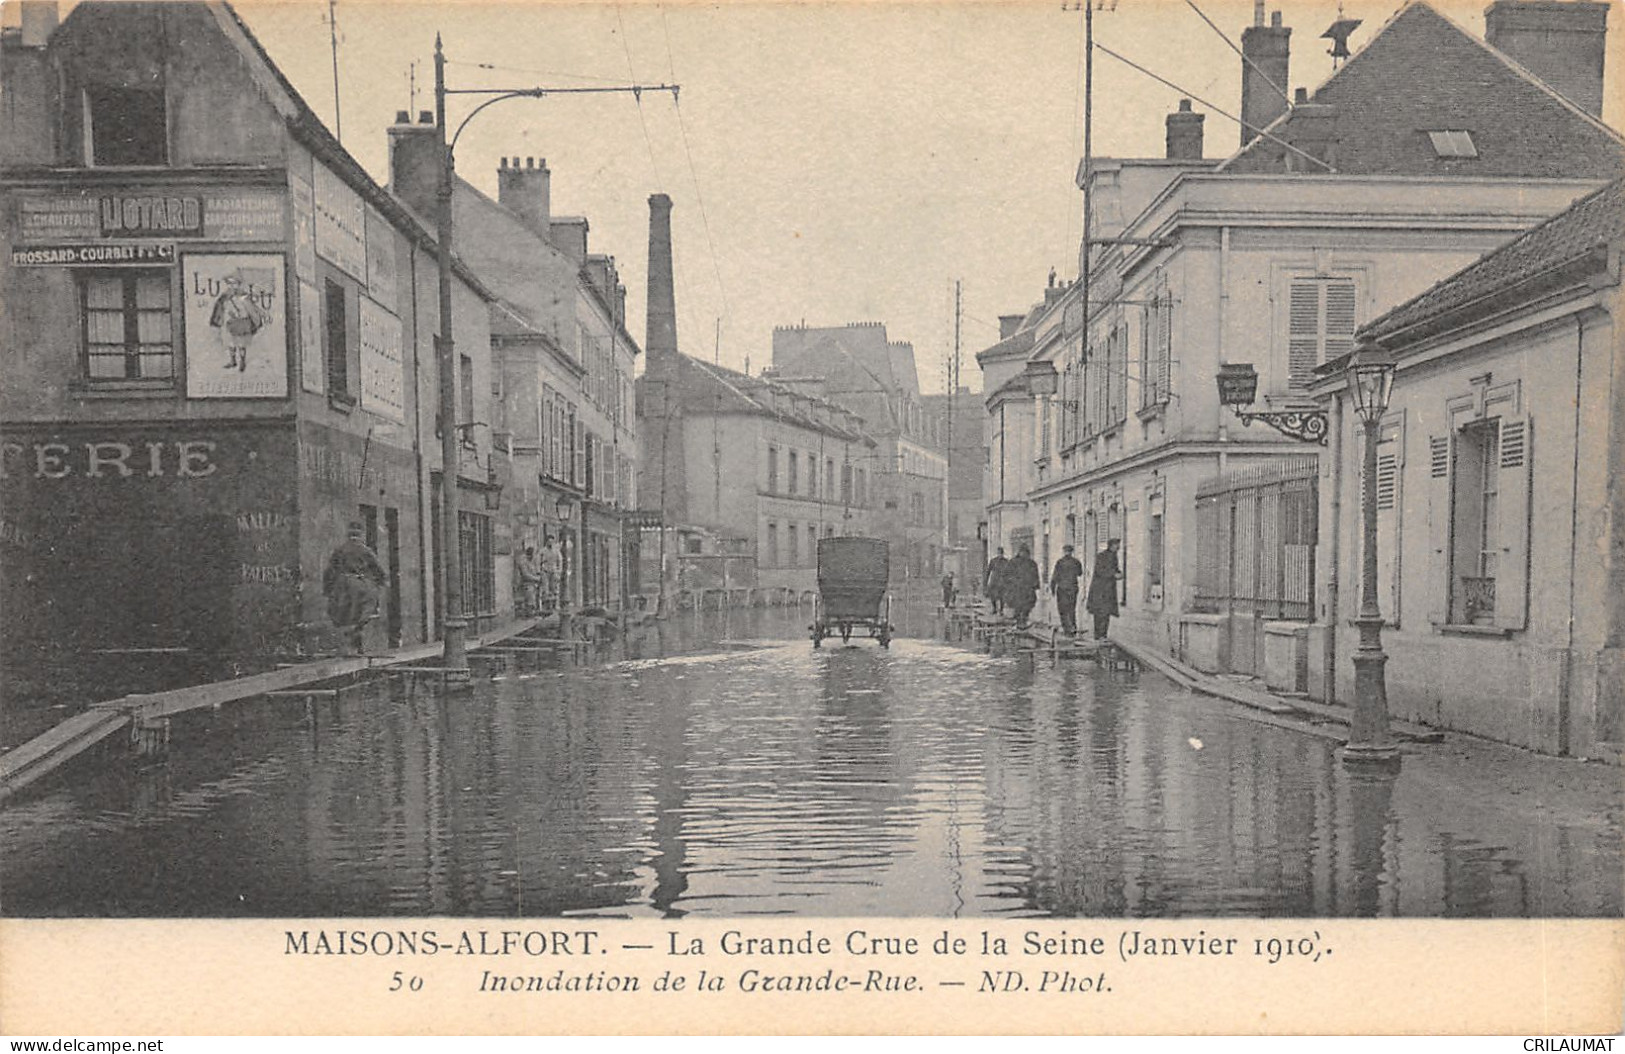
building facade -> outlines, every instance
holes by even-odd
[[[1389,350],[1398,362],[1393,392],[1377,445],[1378,575],[1389,705],[1395,715],[1557,754],[1619,759],[1625,703],[1625,585],[1622,493],[1615,480],[1624,465],[1625,409],[1617,395],[1622,378],[1620,253],[1625,244],[1625,186],[1618,181],[1362,328],[1359,338]],[[1320,593],[1337,636],[1311,651],[1311,660],[1332,657],[1338,696],[1352,699],[1352,655],[1363,549],[1360,525],[1363,436],[1335,362],[1316,385],[1337,427],[1321,509],[1328,558],[1344,588]]]
[[[624,327],[626,294],[612,257],[589,252],[587,219],[552,213],[552,174],[544,159],[514,157],[500,162],[495,201],[460,177],[453,188],[453,214],[459,256],[498,296],[491,309],[496,374],[496,416],[487,423],[499,446],[511,451],[513,496],[507,512],[513,528],[498,540],[499,578],[511,589],[514,559],[525,545],[559,541],[566,562],[562,597],[574,606],[621,607],[636,589],[637,533],[629,526],[636,503],[636,432],[632,402],[634,366],[641,349]],[[409,124],[403,112],[391,130],[392,188],[421,212],[435,207],[440,146],[433,125]]]
[[[5,302],[3,418],[6,600],[13,639],[108,651],[147,648],[212,656],[241,666],[331,643],[321,583],[327,556],[360,519],[388,572],[380,632],[390,642],[424,641],[435,633],[440,483],[434,244],[423,226],[367,176],[310,111],[226,4],[79,4],[58,27],[52,5],[34,5],[25,31],[6,31],[0,154],[7,199],[0,290]],[[464,271],[454,281],[458,342],[469,356],[462,402],[469,422],[489,413],[488,292]],[[489,438],[474,435],[455,474],[466,535],[489,537],[494,468]],[[462,568],[466,614],[499,616],[489,560],[474,547]]]
[[[889,339],[883,323],[867,322],[834,327],[776,326],[773,337],[773,366],[763,374],[779,384],[831,402],[857,415],[877,444],[864,467],[866,478],[872,481],[875,502],[873,528],[889,545],[893,584],[899,587],[922,579],[933,583],[942,570],[947,544],[948,471],[942,418],[928,410],[920,393],[913,345]]]
[[[1035,458],[1025,522],[1042,565],[1070,542],[1087,554],[1114,537],[1121,542],[1121,632],[1209,669],[1265,674],[1273,632],[1290,634],[1287,688],[1317,692],[1305,668],[1306,624],[1325,619],[1315,586],[1330,574],[1317,550],[1316,494],[1324,475],[1315,444],[1311,383],[1315,367],[1349,350],[1357,327],[1562,208],[1620,170],[1620,136],[1422,3],[1405,6],[1321,89],[1256,120],[1270,130],[1215,167],[1190,148],[1191,110],[1169,115],[1169,158],[1142,161],[1097,160],[1084,173],[1094,242],[1079,257],[1090,273],[1020,323],[1032,336],[1031,363],[1053,367],[1055,395],[1033,396]],[[1259,382],[1253,410],[1274,412],[1301,433],[1291,439],[1260,424],[1247,428],[1219,400],[1215,380],[1221,365],[1249,364]],[[1472,134],[1474,166],[1458,157],[1452,132],[1486,112],[1495,117]],[[1284,27],[1259,25],[1248,39],[1284,49]],[[1408,83],[1402,107],[1385,103],[1385,85]],[[1406,79],[1400,72],[1423,53],[1430,72]],[[1465,79],[1478,86],[1469,99],[1458,88]]]

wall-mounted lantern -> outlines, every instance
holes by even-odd
[[[1328,425],[1325,411],[1306,410],[1251,412],[1244,409],[1255,401],[1258,382],[1257,372],[1251,363],[1229,363],[1220,365],[1217,380],[1219,399],[1221,404],[1231,409],[1246,427],[1256,419],[1293,439],[1326,445],[1328,441]]]

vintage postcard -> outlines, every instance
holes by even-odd
[[[1625,225],[1625,26],[1596,0],[1084,0],[1080,3],[11,2],[0,13],[0,1029],[19,1036],[630,1033],[1523,1034],[1563,1051],[1619,1031],[1625,980],[1625,360],[1618,328]]]

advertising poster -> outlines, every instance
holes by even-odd
[[[195,398],[277,398],[287,396],[287,343],[284,257],[279,254],[186,254],[182,266],[188,397]]]
[[[325,366],[322,341],[321,300],[319,291],[313,285],[301,280],[298,284],[299,295],[301,384],[305,390],[318,394],[325,393]]]
[[[361,297],[360,303],[361,377],[361,406],[370,412],[397,422],[404,422],[402,335],[400,321],[369,298]]]

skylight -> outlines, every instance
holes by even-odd
[[[1441,130],[1427,132],[1437,157],[1442,159],[1475,158],[1479,156],[1470,132],[1463,130]]]

